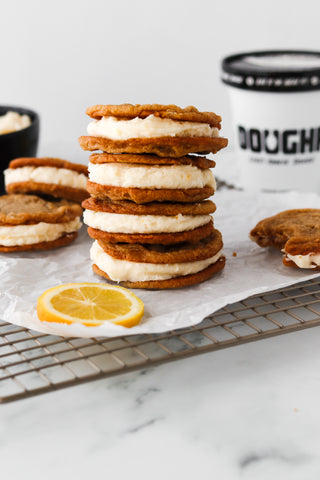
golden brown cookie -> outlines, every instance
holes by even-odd
[[[5,252],[32,250],[45,250],[69,244],[77,237],[77,232],[81,225],[80,217],[82,213],[82,209],[79,204],[65,200],[47,201],[42,198],[32,195],[12,194],[0,196],[0,251]]]
[[[218,253],[223,247],[222,235],[218,230],[214,230],[212,234],[196,243],[192,244],[187,242],[168,246],[156,244],[157,245],[139,244],[112,243],[101,240],[98,241],[99,244],[107,254],[115,258],[132,262],[145,263],[168,264],[173,263],[192,262],[209,258]]]
[[[157,244],[170,245],[184,242],[195,243],[206,237],[212,233],[214,229],[212,220],[204,225],[191,230],[181,232],[167,233],[139,234],[114,233],[106,232],[90,227],[87,229],[90,237],[97,240],[103,240],[107,242],[114,243],[122,242],[127,243]]]
[[[303,268],[311,268],[315,270],[320,270],[320,209],[294,209],[284,211],[260,221],[250,232],[250,238],[262,247],[274,247],[283,251],[285,255],[282,262],[287,266],[291,266]]]
[[[70,170],[87,175],[87,167],[84,165],[70,162],[59,158],[47,157],[40,157],[42,158],[34,157],[20,157],[22,158],[17,158],[13,160],[9,163],[9,168],[19,168],[25,166],[50,166],[58,168],[62,168]]]
[[[19,158],[10,162],[9,167],[4,173],[6,189],[8,193],[47,195],[57,198],[62,198],[76,202],[80,202],[89,196],[86,187],[86,183],[88,174],[86,165],[77,164],[56,158],[45,157],[43,158]]]
[[[206,200],[201,202],[187,203],[162,203],[152,202],[143,205],[124,200],[122,201],[112,201],[108,199],[103,200],[91,197],[82,202],[82,208],[102,212],[138,215],[163,215],[174,216],[179,214],[190,215],[202,215],[214,213],[216,209],[216,205],[210,200]]]
[[[107,138],[88,136],[80,136],[79,143],[82,149],[91,151],[100,150],[107,153],[118,154],[124,153],[131,154],[153,154],[162,157],[180,157],[188,155],[190,153],[207,154],[211,153],[215,154],[221,149],[226,147],[228,143],[228,139],[221,137],[172,137],[140,138],[133,138],[126,140],[112,140]]]
[[[67,222],[82,214],[82,207],[76,203],[65,200],[48,201],[34,195],[12,194],[0,196],[0,225],[27,225],[41,222],[52,223],[58,223]]]
[[[144,281],[136,282],[120,282],[121,285],[130,288],[153,289],[167,289],[180,288],[197,284],[201,283],[206,280],[210,278],[215,274],[219,272],[224,268],[225,264],[225,257],[221,256],[216,262],[205,269],[197,273],[184,276],[177,277],[165,280]],[[104,272],[94,263],[92,269],[93,268],[94,272],[110,281],[109,276]]]
[[[216,164],[213,160],[201,156],[191,155],[176,158],[170,157],[160,157],[156,155],[138,154],[118,154],[98,153],[90,154],[89,161],[94,164],[115,163],[144,164],[149,165],[191,165],[203,169],[210,168],[214,168]]]
[[[215,191],[210,185],[202,188],[178,189],[151,189],[127,187],[128,188],[103,185],[88,181],[87,184],[87,189],[90,195],[99,199],[110,199],[114,201],[129,200],[138,204],[146,204],[152,202],[198,202],[207,198],[213,195]]]
[[[212,112],[199,112],[196,107],[190,106],[183,108],[173,105],[145,104],[141,105],[124,104],[120,105],[96,105],[87,108],[86,113],[89,116],[95,119],[99,119],[105,116],[111,116],[122,119],[131,119],[136,117],[141,118],[145,118],[153,114],[155,117],[171,119],[171,120],[197,122],[202,123],[207,123],[217,128],[220,128],[221,117]]]

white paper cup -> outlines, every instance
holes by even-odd
[[[222,81],[228,85],[234,128],[233,142],[239,164],[239,185],[246,189],[277,192],[286,191],[310,191],[320,193],[320,52],[290,51],[265,51],[233,55],[224,59],[222,65]]]

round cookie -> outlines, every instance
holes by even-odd
[[[130,104],[122,104],[120,105],[97,105],[86,108],[86,114],[92,118],[99,119],[105,116],[111,116],[123,119],[131,119],[136,117],[141,118],[145,118],[151,115],[161,118],[167,118],[173,120],[206,123],[217,128],[220,128],[221,117],[212,112],[199,112],[197,108],[193,106],[182,108],[175,105],[145,104],[138,104],[134,105]]]
[[[216,205],[211,200],[207,200],[200,202],[195,202],[192,204],[185,203],[181,204],[177,203],[164,203],[160,204],[156,202],[152,202],[144,205],[131,202],[126,200],[120,201],[102,200],[92,197],[90,197],[82,202],[82,207],[86,209],[103,212],[123,214],[144,215],[167,215],[169,216],[182,214],[187,215],[202,215],[214,213],[216,209]]]
[[[197,273],[184,276],[177,277],[165,280],[142,281],[138,282],[134,282],[126,281],[120,282],[121,285],[128,288],[155,289],[167,289],[180,288],[190,286],[204,282],[223,269],[225,265],[225,257],[221,256],[216,262],[205,269]],[[95,273],[109,280],[110,280],[109,276],[104,272],[94,263],[92,267]]]
[[[89,136],[79,136],[79,143],[82,149],[91,151],[100,150],[107,153],[118,154],[124,153],[131,154],[153,154],[162,157],[181,157],[191,153],[203,154],[216,153],[221,149],[226,147],[228,143],[228,139],[221,137],[176,137],[168,136],[149,138],[132,138],[125,140],[112,140],[108,138]]]
[[[98,199],[110,199],[114,201],[129,200],[138,204],[146,204],[152,202],[184,202],[188,203],[193,202],[198,202],[208,198],[214,194],[215,190],[209,186],[201,188],[179,189],[153,189],[126,187],[128,188],[103,185],[89,181],[87,183],[87,189],[90,194]]]
[[[250,231],[250,238],[262,247],[274,247],[281,250],[285,255],[283,258],[284,265],[293,267],[304,268],[308,268],[316,270],[320,270],[320,209],[293,209],[281,212],[271,217],[262,220]]]
[[[11,161],[8,169],[4,171],[6,189],[7,193],[14,193],[44,195],[48,195],[57,198],[62,198],[76,202],[80,202],[89,196],[86,187],[88,173],[87,167],[81,164],[77,164],[60,159],[47,157],[41,158],[27,158],[19,158]]]
[[[7,252],[33,250],[46,250],[66,245],[74,241],[77,236],[77,232],[81,225],[80,217],[82,213],[82,207],[76,203],[65,200],[47,201],[34,195],[12,194],[0,196],[0,251]]]
[[[156,244],[158,245],[137,244],[111,243],[100,240],[98,242],[105,252],[109,255],[120,260],[124,260],[132,262],[144,263],[167,264],[187,262],[192,262],[206,259],[213,256],[222,249],[223,245],[222,236],[218,230],[214,230],[212,234],[194,244],[186,242],[178,245],[171,245],[167,246]]]
[[[195,243],[206,237],[212,233],[214,229],[212,220],[204,225],[187,231],[170,233],[137,234],[117,233],[112,233],[89,227],[87,229],[90,237],[97,240],[101,240],[112,243],[122,243],[120,242],[131,243],[156,244],[168,245],[186,242]]]
[[[158,165],[191,165],[203,169],[210,168],[214,168],[216,164],[213,160],[201,156],[191,155],[176,158],[170,157],[160,157],[156,155],[152,155],[144,154],[146,155],[134,154],[118,154],[98,153],[90,154],[89,161],[94,164],[115,163],[130,163],[135,164]]]

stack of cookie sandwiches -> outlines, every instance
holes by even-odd
[[[222,251],[223,244],[221,233],[213,227],[212,215],[217,207],[208,197],[214,194],[216,186],[214,177],[210,169],[215,166],[215,162],[202,156],[209,153],[216,153],[227,145],[227,139],[219,136],[221,118],[212,112],[200,112],[194,107],[181,108],[174,105],[124,105],[99,105],[87,108],[87,113],[92,119],[88,127],[88,136],[79,137],[80,146],[85,150],[103,152],[91,154],[88,168],[89,174],[87,189],[91,196],[81,204],[85,208],[84,221],[88,226],[88,233],[94,240],[90,253],[94,271],[105,278],[132,288],[176,288],[200,283],[224,268],[225,260]]]
[[[88,176],[86,166],[54,158],[20,158],[11,161],[8,168],[4,173],[6,190],[8,194],[0,197],[0,252],[7,252],[33,250],[46,250],[66,245],[74,241],[82,224],[81,220],[82,210],[81,203],[88,195],[86,184]]]

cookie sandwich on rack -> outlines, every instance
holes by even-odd
[[[8,168],[4,172],[5,182],[5,186],[7,193],[33,194],[40,195],[48,195],[57,198],[65,199],[81,203],[81,201],[88,197],[88,193],[86,187],[88,177],[87,166],[56,158],[46,157],[44,158],[19,158],[11,161]]]
[[[81,226],[80,218],[82,214],[82,207],[77,203],[64,200],[48,201],[33,195],[11,194],[9,195],[4,195],[0,197],[0,252],[11,252],[33,250],[47,250],[67,245],[74,241],[77,237],[78,231]]]
[[[175,105],[139,105],[123,104],[121,105],[96,105],[88,108],[86,112],[93,120],[88,127],[88,136],[81,136],[79,140],[81,147],[85,150],[100,150],[110,153],[130,153],[153,154],[163,157],[181,157],[190,153],[215,153],[227,145],[227,139],[220,137],[219,132],[221,125],[221,117],[212,112],[200,112],[193,106],[182,108]]]
[[[284,265],[286,266],[307,269],[320,270],[320,209],[293,209],[281,212],[271,217],[262,220],[250,231],[250,238],[262,247],[273,247],[281,250],[284,255],[282,259]]]
[[[124,200],[120,201],[113,201],[109,199],[100,199],[92,197],[85,200],[82,204],[84,210],[84,221],[88,226],[88,233],[92,238],[114,243],[140,243],[166,245],[177,244],[183,242],[189,242],[193,244],[212,234],[214,230],[213,221],[211,214],[216,210],[215,204],[209,200],[193,203],[186,203],[152,202],[144,204],[137,204],[133,202]]]
[[[216,187],[215,179],[210,169],[215,166],[215,162],[201,156],[189,155],[178,158],[162,157],[146,154],[121,154],[99,153],[90,155],[88,168],[89,172],[89,179],[87,185],[88,192],[94,197],[102,199],[108,198],[112,200],[130,200],[136,203],[163,202],[184,202],[189,203],[201,201],[214,194]]]
[[[179,288],[200,283],[208,279],[223,269],[225,264],[225,259],[222,255],[223,244],[221,234],[217,229],[210,236],[193,244],[187,242],[179,244],[162,246],[158,244],[137,244],[111,243],[100,240],[94,242],[91,248],[91,257],[93,261],[93,270],[99,275],[109,280],[118,281],[124,286],[132,288],[159,289]]]

